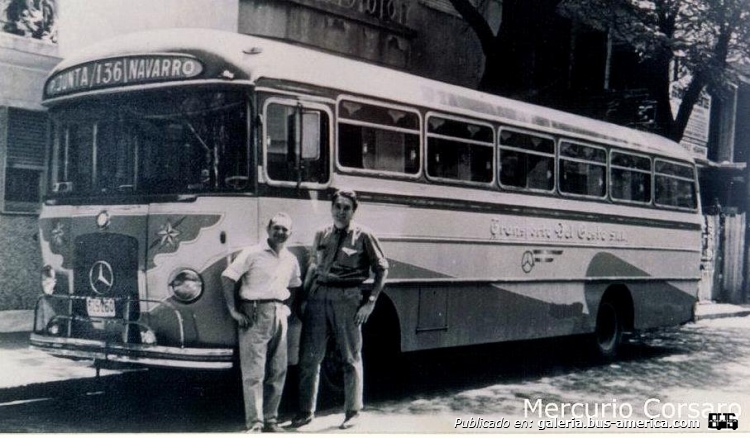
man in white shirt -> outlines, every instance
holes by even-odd
[[[285,248],[285,244],[292,232],[292,220],[286,213],[278,213],[269,222],[267,229],[268,239],[258,244],[244,249],[222,274],[222,285],[227,307],[231,316],[238,324],[238,338],[247,431],[256,432],[283,432],[278,423],[278,411],[287,371],[287,321],[290,311],[284,302],[290,295],[289,288],[301,287],[300,270],[296,257]],[[238,300],[235,296],[235,283],[241,279]]]

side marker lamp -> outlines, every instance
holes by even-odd
[[[43,292],[48,295],[51,295],[54,291],[56,283],[56,274],[54,269],[49,265],[45,265],[41,271],[41,283]]]

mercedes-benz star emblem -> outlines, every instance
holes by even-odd
[[[535,262],[533,253],[530,251],[525,251],[522,257],[521,267],[525,273],[529,273],[534,268]]]
[[[111,266],[108,262],[99,260],[95,262],[92,266],[89,272],[89,277],[90,285],[93,291],[98,294],[101,295],[105,294],[110,291],[114,283],[114,274]]]

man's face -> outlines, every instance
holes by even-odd
[[[268,234],[268,238],[271,243],[276,245],[280,245],[284,244],[292,233],[291,228],[291,220],[281,217],[283,218],[276,218],[272,221],[267,230]]]
[[[347,227],[353,218],[354,212],[353,202],[349,199],[340,195],[333,203],[331,209],[334,222],[338,228],[343,228]]]

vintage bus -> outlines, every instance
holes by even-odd
[[[613,356],[624,332],[680,324],[692,320],[699,278],[701,220],[695,164],[679,144],[651,134],[471,90],[273,40],[218,31],[173,29],[133,34],[97,44],[55,67],[46,82],[43,99],[51,118],[48,189],[39,220],[44,265],[31,345],[54,355],[162,367],[214,369],[233,367],[236,333],[221,294],[220,274],[241,248],[264,239],[267,220],[279,211],[289,212],[295,223],[289,246],[304,264],[315,229],[330,223],[330,198],[336,188],[357,190],[363,202],[354,220],[370,226],[380,238],[391,265],[387,286],[364,332],[380,347],[403,352],[507,341],[578,335],[603,356]]]

